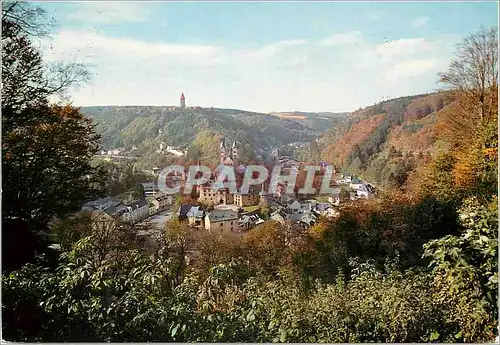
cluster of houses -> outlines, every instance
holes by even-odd
[[[171,146],[167,146],[165,142],[161,142],[158,150],[155,151],[158,153],[169,153],[174,155],[178,157],[184,156],[187,153],[186,150],[183,151],[178,148]]]
[[[118,148],[105,150],[101,150],[100,153],[101,156],[125,156],[131,154],[135,151],[137,150],[137,146],[134,145],[133,147],[128,150],[127,151],[124,147]]]
[[[242,208],[234,204],[230,206],[236,206],[231,208],[225,207],[229,204],[222,204],[217,206],[211,211],[205,211],[202,206],[195,206],[187,204],[183,204],[179,209],[177,215],[179,219],[188,221],[190,225],[199,228],[203,228],[209,231],[215,231],[239,233],[247,231],[266,221],[260,217],[260,208],[249,212],[243,212]],[[285,225],[294,226],[301,229],[307,229],[315,224],[321,216],[333,219],[339,214],[334,205],[329,202],[320,202],[314,199],[306,200],[298,200],[292,195],[286,194],[279,198],[272,196],[268,196],[267,193],[260,191],[260,198],[265,198],[271,212],[269,219]],[[220,197],[224,198],[228,195],[221,193]]]
[[[289,143],[288,146],[295,148],[299,148],[306,147],[309,145],[309,142],[291,142],[293,143]]]
[[[82,206],[82,211],[98,211],[106,214],[114,218],[117,218],[124,222],[131,223],[136,223],[146,218],[156,214],[168,208],[173,202],[173,196],[160,193],[155,183],[151,182],[152,183],[143,183],[144,193],[144,198],[127,203],[124,202],[112,197],[107,197],[87,202]]]
[[[372,185],[356,177],[352,177],[350,174],[344,173],[339,180],[336,180],[336,183],[340,185],[348,185],[351,190],[350,193],[350,200],[363,199],[367,199],[375,197],[375,190]]]
[[[187,221],[189,225],[201,229],[205,229],[209,231],[232,233],[240,233],[245,232],[264,222],[264,221],[259,214],[259,210],[244,213],[241,209],[237,210],[233,208],[221,208],[217,207],[210,211],[205,210],[202,206],[195,206],[188,204],[182,204],[177,213],[178,219]]]
[[[284,224],[300,229],[307,229],[317,223],[319,217],[335,218],[339,214],[336,209],[345,199],[341,201],[341,189],[348,191],[350,200],[355,200],[363,198],[372,198],[375,194],[374,188],[369,184],[349,174],[336,174],[336,185],[327,197],[328,202],[319,202],[311,195],[308,200],[299,200],[298,195],[286,192],[286,181],[279,181],[270,189],[266,187],[264,182],[261,186],[253,186],[249,191],[243,192],[238,188],[235,193],[224,187],[217,189],[213,188],[224,165],[231,165],[235,167],[236,186],[240,185],[247,168],[242,164],[237,165],[237,147],[235,143],[229,149],[225,147],[225,143],[221,141],[221,165],[214,170],[210,179],[205,184],[196,186],[196,190],[198,205],[183,204],[179,207],[177,215],[180,220],[184,220],[194,227],[211,231],[216,231],[241,233],[249,230],[256,226],[265,222],[260,213],[260,208],[256,207],[251,211],[245,213],[243,208],[265,204],[269,206],[269,219]],[[103,212],[114,218],[118,218],[125,222],[137,223],[166,209],[174,202],[175,195],[166,195],[160,192],[155,182],[143,183],[144,197],[127,204],[110,197],[93,201],[84,205],[83,210]],[[297,161],[290,157],[280,155],[275,162],[281,165],[282,171],[301,170],[304,163]],[[187,170],[167,177],[166,184],[179,183],[182,189],[186,182]],[[153,172],[158,173],[159,168],[154,168]],[[326,163],[322,161],[320,166],[325,167]]]
[[[331,203],[318,202],[318,201],[314,199],[301,201],[297,200],[291,200],[287,202],[273,205],[272,209],[274,210],[271,214],[270,219],[278,222],[282,224],[288,223],[293,225],[294,224],[304,229],[307,229],[315,224],[320,216],[323,216],[332,219],[339,215],[339,213]]]

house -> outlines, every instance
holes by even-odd
[[[192,206],[188,212],[187,211],[186,217],[188,218],[189,224],[190,225],[194,226],[198,226],[202,225],[203,218],[204,212],[199,206]]]
[[[149,182],[145,183],[142,183],[142,185],[144,189],[144,193],[145,197],[149,197],[154,196],[157,192],[158,194],[159,190],[155,182]]]
[[[287,206],[293,213],[297,213],[302,210],[302,205],[299,201],[295,200],[290,202],[289,202]]]
[[[145,199],[141,199],[130,204],[126,206],[128,211],[122,214],[123,221],[128,222],[134,223],[145,218],[149,216],[149,204]]]
[[[90,201],[86,203],[82,206],[82,211],[92,211],[96,210],[100,211],[104,211],[108,208],[119,204],[120,202],[111,197],[104,197],[106,198],[102,198]]]
[[[258,214],[254,214],[252,215],[245,215],[240,218],[238,222],[239,230],[244,231],[248,230],[256,226],[257,225],[264,223],[264,220],[261,219]]]
[[[356,192],[358,197],[363,198],[369,198],[373,197],[373,191],[370,185],[362,185]]]
[[[280,194],[279,197],[282,204],[283,202],[283,204],[291,202],[296,199],[295,196],[295,194],[288,194],[282,193],[284,194]]]
[[[285,218],[281,213],[277,212],[275,213],[273,213],[270,217],[271,220],[278,222],[281,224],[285,224],[286,219]]]
[[[176,148],[171,146],[167,146],[166,151],[174,155],[179,157],[184,155],[184,152],[181,151]]]
[[[319,202],[315,204],[315,209],[321,212],[325,211],[331,207],[330,203],[325,203]]]
[[[184,220],[188,218],[187,214],[188,214],[189,211],[193,206],[189,204],[182,204],[177,212],[177,217],[178,215],[179,220]]]
[[[342,178],[345,182],[346,183],[350,183],[352,180],[352,176],[349,174],[342,174]]]
[[[316,200],[314,199],[310,199],[301,202],[302,209],[300,210],[303,212],[310,212],[318,208],[318,205],[323,208],[325,207],[323,204],[330,206],[330,204],[326,203],[320,203]]]
[[[269,196],[265,189],[262,189],[259,193],[259,200],[260,198],[259,202],[268,202],[269,200]]]
[[[344,173],[341,175],[341,179],[336,181],[339,184],[349,184],[352,180],[352,176],[349,174]]]
[[[277,210],[272,213],[271,214],[270,219],[278,222],[282,224],[284,224],[290,217],[289,213],[287,211],[284,207],[279,207]]]
[[[220,189],[214,190],[211,185],[205,185],[203,186],[199,186],[198,190],[199,194],[198,201],[210,204],[218,205],[219,204],[234,204],[234,195],[230,193],[227,189],[222,188]]]
[[[349,184],[351,189],[355,190],[359,190],[364,184],[365,183],[361,180],[357,178],[355,178],[351,180],[350,184]]]
[[[122,215],[127,212],[128,212],[127,206],[121,203],[120,203],[116,205],[108,208],[103,212],[107,213],[110,216],[116,218],[122,218]]]
[[[233,232],[238,231],[238,216],[235,211],[229,210],[224,210],[216,209],[209,213],[205,217],[205,229],[212,231],[229,232]]]
[[[160,192],[158,193],[157,193],[153,196],[148,198],[153,205],[155,206],[156,210],[156,212],[159,212],[165,209],[170,205],[171,205],[173,201],[173,197],[170,195],[166,195]]]
[[[307,213],[303,215],[298,222],[300,226],[301,226],[307,229],[315,224],[317,220],[317,217],[313,214],[311,213]]]
[[[108,150],[107,153],[109,155],[118,155],[123,151],[119,149],[114,149],[112,150]]]
[[[257,205],[259,204],[260,200],[260,196],[258,192],[253,188],[248,192],[249,193],[243,194],[239,191],[235,194],[234,195],[234,202],[237,206],[242,207]]]
[[[153,203],[150,202],[148,203],[149,207],[149,216],[151,216],[157,213],[157,209]]]

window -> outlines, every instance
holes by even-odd
[[[232,220],[230,224],[233,225],[233,221]]]

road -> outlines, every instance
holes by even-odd
[[[172,211],[168,209],[157,214],[147,218],[136,224],[142,226],[146,226],[148,230],[139,230],[138,233],[140,235],[144,235],[149,234],[156,233],[165,228],[166,222],[172,218]]]

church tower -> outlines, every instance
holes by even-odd
[[[220,142],[220,160],[221,164],[223,164],[225,159],[225,155],[226,151],[225,146],[225,141],[223,137]]]
[[[181,110],[185,110],[186,107],[185,102],[185,97],[183,93],[181,93],[180,100],[180,106]]]
[[[238,157],[238,148],[235,140],[232,145],[231,152],[231,158],[234,160],[232,161],[236,161]]]

